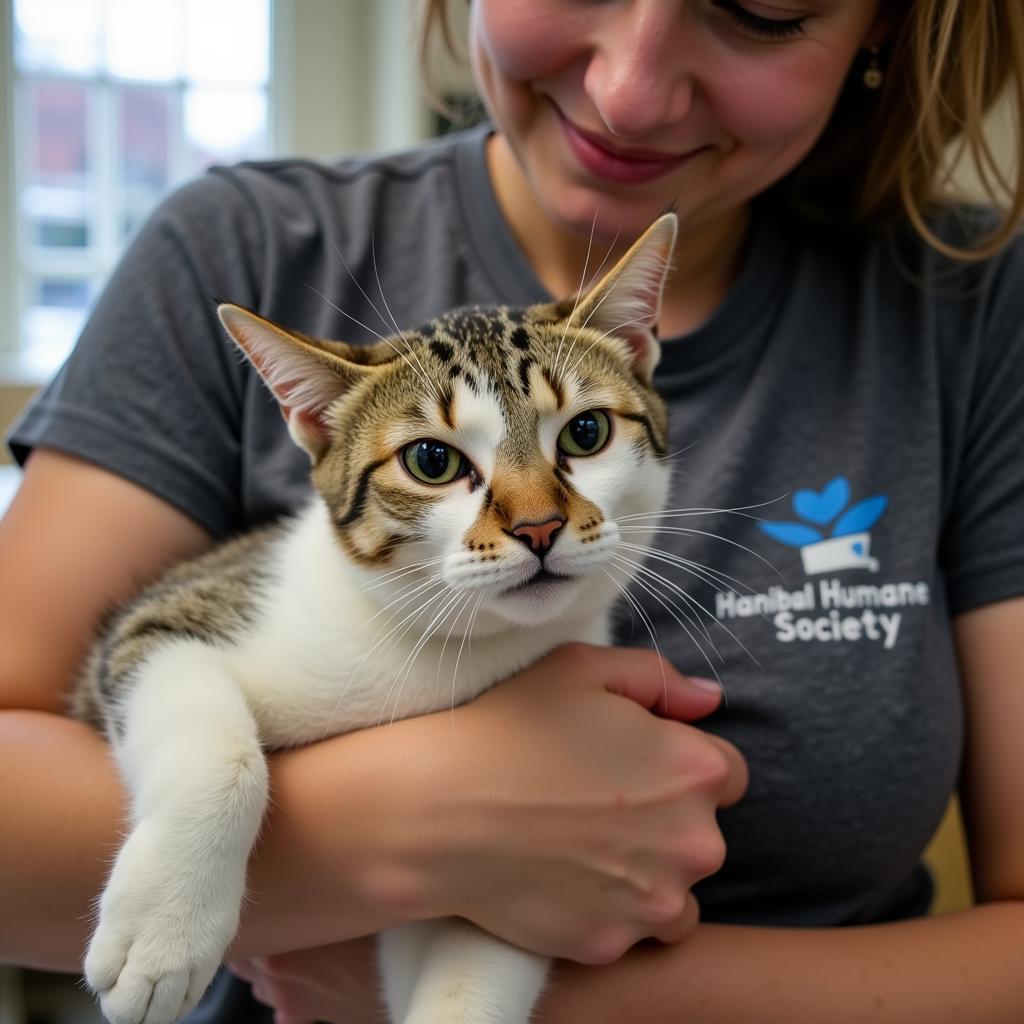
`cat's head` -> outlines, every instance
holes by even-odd
[[[374,592],[383,603],[415,592],[438,607],[477,613],[473,633],[499,628],[503,621],[529,625],[564,616],[582,619],[609,605],[630,576],[618,524],[624,517],[660,510],[667,495],[666,411],[651,382],[660,351],[654,332],[677,228],[675,215],[667,214],[654,223],[608,274],[577,298],[519,309],[500,307],[463,309],[370,346],[355,346],[298,335],[233,304],[219,307],[221,321],[275,394],[294,440],[311,455],[313,482],[329,509],[337,540],[351,562],[376,579]]]

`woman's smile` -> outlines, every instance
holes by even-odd
[[[675,154],[654,150],[617,146],[602,135],[590,132],[578,126],[563,113],[556,104],[552,103],[570,151],[584,170],[594,177],[618,184],[642,184],[672,173],[707,148],[702,146],[687,152]]]

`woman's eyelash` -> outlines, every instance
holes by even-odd
[[[754,14],[735,0],[713,0],[714,4],[727,14],[745,30],[765,38],[787,38],[803,33],[807,16],[779,20],[765,18]]]

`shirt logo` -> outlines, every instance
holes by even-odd
[[[757,621],[769,620],[779,643],[841,644],[876,643],[888,651],[897,645],[906,616],[921,614],[913,610],[930,604],[930,586],[923,580],[882,581],[829,575],[845,570],[865,570],[873,575],[880,572],[880,561],[871,554],[871,530],[888,508],[889,500],[884,494],[851,501],[851,486],[846,478],[838,475],[818,490],[799,489],[793,497],[794,520],[758,523],[759,529],[775,541],[799,550],[805,575],[819,577],[796,587],[773,585],[764,592],[743,593],[723,588],[716,594],[715,615],[718,620],[751,620],[751,627],[757,628]]]
[[[866,498],[848,507],[851,493],[848,480],[840,475],[831,481],[820,491],[805,489],[797,491],[793,500],[793,507],[797,517],[803,521],[763,522],[758,525],[764,533],[785,545],[799,548],[805,573],[809,575],[859,568],[878,573],[880,562],[870,554],[871,540],[869,529],[883,516],[889,500],[881,495]]]

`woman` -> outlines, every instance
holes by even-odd
[[[1015,735],[1024,716],[1024,557],[1018,527],[1024,516],[1024,307],[1016,285],[1024,252],[1012,238],[1024,204],[1024,177],[1011,182],[1005,219],[931,204],[944,144],[960,129],[984,165],[980,120],[1006,86],[1024,93],[1024,11],[995,0],[643,0],[595,4],[566,0],[476,0],[470,36],[475,75],[495,127],[394,157],[323,168],[292,162],[221,171],[179,193],[152,219],[111,283],[69,365],[12,437],[27,477],[0,535],[3,729],[5,847],[0,869],[5,959],[73,970],[88,931],[84,915],[117,841],[122,795],[98,738],[57,714],[95,612],[168,563],[302,500],[304,468],[251,376],[226,356],[205,293],[223,295],[313,334],[366,338],[379,286],[398,322],[417,323],[459,302],[529,302],[575,290],[593,248],[619,250],[670,204],[682,228],[664,307],[659,385],[671,405],[679,506],[755,510],[760,518],[673,519],[694,534],[664,533],[661,548],[712,568],[686,584],[702,603],[729,701],[713,715],[719,696],[692,683],[715,655],[649,599],[663,653],[682,672],[680,721],[667,723],[632,706],[661,669],[645,652],[560,652],[457,713],[458,760],[431,716],[274,757],[275,804],[252,870],[253,899],[231,957],[279,1019],[373,1019],[364,948],[342,942],[404,919],[458,913],[525,947],[566,958],[540,1010],[541,1020],[1021,1020],[1024,1003],[1017,939],[1024,924],[1024,758]],[[958,779],[966,807],[978,907],[952,917],[925,918],[930,886],[918,860]],[[660,883],[647,897],[630,897],[592,869],[598,850],[631,846]],[[220,981],[202,1020],[255,1019],[229,980]],[[622,808],[584,816],[613,781],[627,790]],[[672,774],[672,799],[646,814],[643,794]],[[643,767],[628,752],[635,741],[655,752]],[[439,25],[440,4],[427,3],[427,27]],[[646,935],[666,943],[629,948]]]

